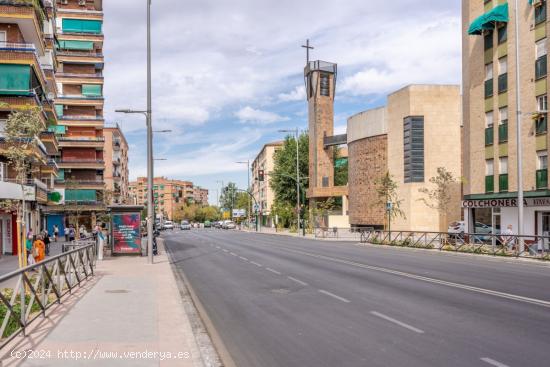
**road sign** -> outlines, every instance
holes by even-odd
[[[259,204],[254,204],[254,207],[253,208],[255,212],[257,212],[261,209],[260,208]]]
[[[386,205],[386,210],[388,211],[392,211],[393,207],[393,203],[391,202],[387,202]]]

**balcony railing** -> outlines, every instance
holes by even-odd
[[[58,159],[58,158],[54,160],[59,164],[59,163],[63,164],[80,163],[93,163],[104,164],[104,160],[96,159]]]
[[[36,48],[34,44],[24,43],[18,43],[0,42],[0,51],[8,51],[29,52],[36,52]]]
[[[58,137],[58,139],[61,143],[61,141],[68,142],[104,142],[106,138],[102,137]]]
[[[103,96],[99,96],[81,95],[83,94],[77,95],[64,95],[62,94],[57,96],[57,99],[71,99],[75,100],[78,99],[97,100],[104,100],[104,98]]]
[[[84,78],[103,78],[103,73],[70,73],[58,72],[57,74],[56,72],[56,77],[65,77]]]
[[[74,56],[91,57],[102,58],[105,56],[101,53],[91,51],[89,52],[77,51],[59,50],[55,53],[59,56]]]
[[[103,121],[105,117],[97,116],[77,115],[64,115],[62,116],[58,116],[58,120],[72,120],[91,121]]]

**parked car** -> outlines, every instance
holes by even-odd
[[[221,221],[217,221],[214,223],[214,227],[218,229],[222,228],[223,222]]]
[[[212,224],[210,221],[205,221],[204,224],[204,228],[211,228]]]
[[[171,221],[165,221],[163,225],[163,229],[167,230],[168,229],[173,230],[174,228],[174,223]]]
[[[183,220],[180,225],[180,229],[183,230],[191,230],[191,226],[189,222],[185,220]]]

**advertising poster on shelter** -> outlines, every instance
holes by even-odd
[[[112,214],[112,222],[113,226],[112,230],[113,238],[113,252],[123,254],[137,254],[141,253],[141,244],[140,221],[140,213],[121,213],[121,214]]]

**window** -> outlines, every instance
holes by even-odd
[[[546,1],[542,0],[539,5],[538,4],[535,8],[535,25],[542,23],[546,20]]]
[[[494,32],[490,31],[484,35],[484,49],[487,50],[492,49],[493,47],[493,33]]]
[[[494,116],[493,111],[492,111],[485,113],[486,128],[494,127],[493,126],[493,119],[494,121],[493,114]]]
[[[490,98],[493,94],[493,64],[491,63],[486,65],[485,66],[485,98]]]
[[[494,175],[494,160],[492,159],[487,159],[486,162],[486,176],[490,176]]]
[[[537,102],[537,112],[541,112],[546,113],[547,111],[547,95],[541,95],[536,98]]]
[[[499,173],[502,174],[508,174],[508,157],[503,157],[499,158]]]
[[[537,112],[540,112],[535,121],[536,133],[538,135],[547,133],[547,95],[543,95],[536,98],[537,104]]]
[[[404,183],[419,182],[424,182],[424,116],[413,116],[404,119]]]
[[[537,160],[536,183],[536,189],[548,189],[547,159],[547,151],[538,151],[537,154]]]
[[[504,107],[499,109],[499,124],[498,131],[499,143],[503,143],[507,141],[508,137],[508,111],[507,107]]]
[[[537,152],[537,169],[539,170],[543,169],[547,169],[547,152],[545,151],[541,151]]]
[[[7,121],[8,120],[2,119],[0,119],[0,137],[3,137],[4,135],[6,125]]]
[[[7,172],[7,163],[3,162],[0,162],[0,181],[2,182],[7,180],[8,179]]]
[[[499,45],[506,42],[507,40],[507,24],[503,24],[505,25],[499,27],[498,30],[498,36],[497,34],[498,39],[498,43]]]
[[[330,74],[326,73],[321,73],[320,86],[320,95],[323,96],[330,96]]]
[[[502,93],[507,91],[507,80],[508,82],[507,73],[507,59],[508,58],[504,57],[499,59],[499,67],[498,88],[498,93]]]
[[[7,32],[5,31],[0,31],[0,47],[4,47],[6,42],[7,42]]]

